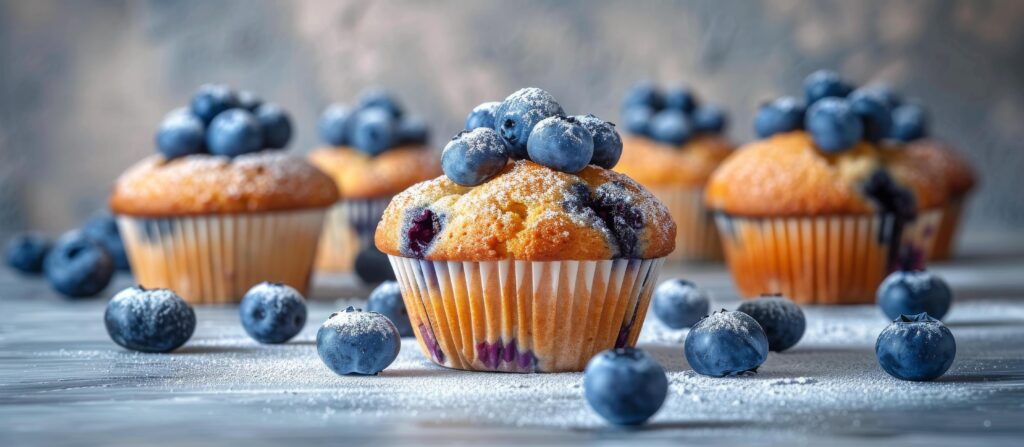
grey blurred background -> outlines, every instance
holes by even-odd
[[[213,80],[252,90],[290,109],[298,131],[290,149],[303,154],[317,144],[315,118],[328,101],[350,101],[365,86],[384,85],[398,92],[407,108],[429,119],[438,145],[459,129],[469,108],[483,101],[500,99],[521,86],[539,86],[552,92],[571,114],[589,112],[616,120],[623,90],[639,78],[692,85],[705,100],[722,104],[732,112],[731,137],[741,142],[751,138],[751,115],[760,101],[785,93],[797,93],[803,76],[818,68],[834,68],[857,82],[884,80],[930,105],[934,133],[963,149],[980,171],[983,184],[970,206],[969,229],[1014,228],[1024,223],[1024,1],[780,1],[718,0],[677,2],[657,1],[175,1],[0,0],[0,235],[30,227],[56,233],[70,228],[103,204],[113,179],[130,164],[153,152],[153,132],[164,113],[185,103],[196,86]]]

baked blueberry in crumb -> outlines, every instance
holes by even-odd
[[[502,102],[495,101],[491,102],[486,102],[479,105],[472,109],[465,121],[464,130],[469,131],[480,127],[494,129],[495,127],[495,113]]]
[[[711,314],[702,319],[689,331],[684,344],[685,357],[693,370],[699,374],[716,377],[731,376],[754,371],[766,360],[768,351],[768,340],[766,334],[756,320],[742,312],[722,310]]]
[[[624,110],[622,114],[626,129],[630,134],[648,136],[650,135],[650,123],[656,111],[646,106],[633,106]]]
[[[666,399],[668,388],[668,381],[663,367],[651,356],[641,349],[633,348],[619,348],[599,353],[589,361],[585,369],[583,378],[584,396],[591,408],[608,422],[617,425],[638,425],[644,423],[660,409]]]
[[[404,303],[398,282],[392,280],[383,282],[372,291],[368,298],[367,310],[371,312],[377,312],[387,317],[396,327],[399,333],[403,337],[410,337],[414,335],[407,310]]]
[[[243,328],[252,338],[261,343],[270,344],[284,343],[292,338],[302,330],[306,322],[307,316],[307,307],[304,297],[296,290],[288,285],[277,283],[263,282],[251,288],[244,296],[240,304],[239,313]]]
[[[239,108],[235,108],[223,112],[217,115],[210,124],[207,130],[206,141],[210,153],[223,156],[234,157],[249,153],[260,151],[264,148],[263,132],[259,120],[249,111]]]
[[[908,142],[923,138],[927,135],[927,114],[924,108],[917,104],[905,104],[895,108],[892,112],[892,125],[890,131],[890,136],[894,139],[899,141]]]
[[[190,104],[192,113],[202,121],[205,125],[209,125],[218,114],[233,108],[241,107],[236,93],[231,88],[226,85],[220,84],[203,84],[193,96]]]
[[[120,234],[115,218],[109,212],[101,211],[89,218],[82,226],[82,231],[88,236],[101,243],[112,256],[116,269],[123,271],[131,270],[123,241]]]
[[[156,145],[159,152],[168,160],[189,155],[200,153],[205,150],[205,134],[206,130],[203,121],[186,108],[179,108],[167,114],[159,126],[156,136]]]
[[[575,116],[574,118],[586,128],[591,134],[594,145],[593,154],[589,163],[607,169],[612,169],[618,162],[621,156],[623,143],[620,136],[616,130],[614,124],[603,120],[591,114]]]
[[[860,117],[854,110],[849,101],[842,98],[828,97],[815,102],[808,108],[805,120],[805,127],[811,135],[817,147],[825,152],[834,153],[846,150],[854,146],[864,136],[864,125]]]
[[[691,119],[693,124],[693,128],[697,132],[709,134],[716,134],[721,133],[725,130],[727,123],[727,118],[725,113],[721,108],[711,105],[703,105],[698,107],[693,111]]]
[[[852,89],[836,72],[829,70],[819,70],[808,75],[804,81],[804,87],[807,104],[811,105],[819,100],[830,97],[844,98],[849,94]]]
[[[551,94],[539,88],[523,88],[510,95],[500,104],[495,112],[495,128],[509,146],[511,156],[516,159],[524,159],[528,158],[527,144],[532,131],[541,120],[558,115],[564,115],[564,111]]]
[[[464,131],[455,136],[445,147],[442,153],[442,168],[447,177],[456,183],[463,186],[475,186],[481,184],[498,174],[507,165],[509,158],[509,152],[505,142],[493,129],[481,127],[468,131]]]
[[[388,109],[377,107],[360,110],[356,115],[351,136],[351,145],[363,153],[373,156],[378,155],[397,144],[398,139],[398,121]]]
[[[654,313],[663,324],[672,329],[679,329],[691,327],[708,314],[710,306],[708,295],[704,290],[700,289],[692,282],[681,279],[672,279],[663,282],[655,289],[652,299]]]
[[[895,319],[902,315],[914,315],[922,313],[926,313],[933,318],[941,320],[947,313],[952,303],[953,295],[947,284],[939,277],[926,270],[907,271],[899,270],[888,275],[878,288],[877,295],[877,302],[883,313],[890,319]]]
[[[321,113],[318,123],[318,129],[320,137],[325,143],[334,146],[342,146],[350,143],[351,127],[353,123],[354,113],[350,108],[342,104],[331,104]]]
[[[417,258],[422,258],[437,234],[441,231],[442,224],[441,219],[437,214],[427,208],[413,209],[407,212],[408,222],[404,227],[403,253],[409,256]]]
[[[886,170],[878,169],[871,173],[861,186],[861,191],[878,208],[878,213],[884,216],[890,214],[893,218],[893,226],[892,231],[878,233],[878,243],[888,245],[888,262],[890,270],[898,268],[902,265],[900,248],[904,226],[916,218],[916,201],[912,193],[907,189],[898,184]]]
[[[588,165],[593,156],[594,150],[594,143],[592,135],[582,123],[573,117],[553,116],[544,119],[537,123],[529,137],[527,146],[530,159],[539,164],[560,171],[572,174],[580,171]]]
[[[291,120],[287,112],[278,105],[270,103],[265,103],[257,107],[254,113],[261,127],[263,144],[265,148],[277,149],[284,148],[290,140],[292,135],[292,125]]]
[[[381,252],[371,245],[360,250],[354,261],[353,269],[357,277],[365,284],[378,284],[384,281],[395,279],[395,275],[387,255]]]
[[[568,212],[579,215],[606,229],[613,249],[613,257],[620,258],[636,258],[640,250],[639,243],[639,232],[644,226],[643,214],[632,204],[632,198],[629,193],[620,182],[609,182],[598,187],[592,195],[586,184],[581,182],[571,185],[563,206]]]
[[[401,346],[399,332],[393,323],[385,316],[375,312],[364,312],[351,306],[343,311],[333,313],[318,331],[316,340],[318,354],[326,366],[339,375],[357,374],[362,375],[375,375],[391,364],[397,357]]]
[[[875,347],[875,353],[880,366],[889,374],[899,379],[914,381],[926,381],[933,380],[943,375],[953,363],[956,353],[956,342],[950,330],[939,321],[924,313],[910,316],[901,315],[879,334]]]
[[[196,318],[193,309],[180,297],[170,290],[164,289],[147,290],[138,285],[123,290],[114,296],[107,305],[104,316],[105,326],[109,335],[114,342],[125,348],[143,352],[160,353],[173,351],[184,344],[192,335],[196,326]]]
[[[787,132],[803,128],[805,111],[804,105],[796,98],[784,96],[765,104],[760,107],[755,117],[754,126],[756,134],[761,138],[766,138],[777,133]]]
[[[654,115],[649,125],[649,131],[650,137],[662,143],[673,145],[681,145],[690,139],[693,135],[693,128],[687,116],[678,110],[667,109],[661,111]]]
[[[43,262],[52,244],[48,238],[41,233],[31,232],[27,232],[14,235],[7,243],[4,252],[4,259],[8,266],[23,273],[32,274],[37,274],[42,272],[43,268]]]
[[[44,270],[47,278],[54,289],[63,295],[74,298],[97,296],[110,283],[115,268],[113,259],[104,246],[79,230],[66,233],[59,238],[44,260]]]
[[[802,337],[806,328],[806,320],[803,311],[790,299],[780,296],[765,295],[756,299],[743,302],[738,306],[737,311],[751,316],[763,329],[767,337],[770,351],[781,352],[793,347]]]

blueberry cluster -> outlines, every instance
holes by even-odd
[[[539,164],[567,173],[577,173],[590,163],[611,170],[621,157],[622,142],[614,124],[592,115],[567,116],[562,108],[551,94],[539,88],[524,88],[510,95],[503,102],[488,102],[475,107],[467,117],[464,131],[459,133],[446,145],[442,157],[442,169],[451,180],[463,186],[476,186],[495,176],[512,159],[529,159]]]
[[[806,129],[811,135],[817,147],[826,152],[835,153],[849,149],[861,140],[872,142],[888,139],[906,142],[925,137],[927,130],[927,114],[920,105],[903,101],[892,89],[884,85],[869,85],[856,88],[833,71],[819,70],[809,75],[804,81],[805,102],[790,96],[780,97],[761,106],[755,117],[754,128],[759,137],[764,138],[774,134],[801,129]]]
[[[630,133],[645,136],[666,144],[680,146],[699,134],[721,134],[727,127],[727,117],[723,109],[711,104],[700,104],[695,95],[690,89],[679,86],[661,90],[653,83],[644,81],[633,85],[627,93],[622,105],[622,114],[626,128]]]
[[[189,107],[176,108],[163,119],[156,136],[157,149],[168,159],[207,152],[211,154],[232,157],[268,149],[280,149],[286,146],[292,135],[292,124],[288,113],[278,105],[264,101],[251,92],[235,90],[223,84],[206,84],[201,86],[191,99]]]
[[[393,94],[386,90],[374,88],[363,91],[354,107],[338,103],[331,104],[321,114],[318,125],[320,136],[325,143],[334,146],[350,146],[368,155],[376,156],[392,148],[404,145],[425,145],[429,139],[429,130],[424,120],[414,116],[407,115]]]

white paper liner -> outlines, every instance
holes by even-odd
[[[719,234],[715,222],[713,213],[705,207],[703,199],[704,193],[703,188],[675,187],[660,186],[648,188],[667,208],[677,227],[675,242],[676,249],[666,257],[669,262],[685,262],[720,261],[724,258]]]
[[[191,303],[199,304],[237,303],[248,289],[263,281],[286,283],[304,294],[308,287],[318,239],[323,226],[324,209],[309,210],[198,216],[153,219],[119,216],[118,223],[136,282],[147,288],[169,288]]]
[[[343,200],[331,207],[328,213],[317,254],[316,269],[320,271],[337,272],[347,272],[352,270],[355,257],[362,247],[372,247],[375,230],[392,196],[382,198],[359,200]]]
[[[423,353],[435,363],[451,368],[480,371],[531,372],[581,371],[595,354],[615,346],[635,346],[664,257],[646,260],[562,261],[541,262],[521,261],[456,262],[435,261],[389,256],[397,277],[413,328]]]

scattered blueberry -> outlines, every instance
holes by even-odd
[[[804,106],[795,98],[787,96],[778,98],[761,106],[756,115],[754,123],[755,131],[760,138],[765,138],[775,134],[787,132],[803,128],[805,111]]]
[[[129,260],[114,216],[107,212],[103,211],[96,214],[89,218],[82,226],[82,231],[88,236],[101,243],[107,250],[112,257],[116,268],[119,270],[126,271],[130,270]]]
[[[589,115],[581,115],[573,117],[577,120],[591,133],[594,145],[593,155],[589,163],[607,169],[612,169],[618,162],[621,156],[622,150],[622,141],[613,123],[605,121],[591,114]]]
[[[255,115],[262,130],[262,136],[263,146],[267,148],[276,149],[284,148],[288,143],[292,135],[292,122],[287,112],[278,105],[270,103],[265,103],[256,108]]]
[[[637,135],[650,135],[650,123],[656,112],[652,109],[646,106],[633,106],[624,110],[623,115],[623,119],[625,123],[626,130],[632,134]]]
[[[924,108],[917,104],[909,103],[895,108],[892,113],[892,125],[890,135],[893,139],[900,141],[907,142],[923,138],[927,135],[927,114]]]
[[[356,114],[351,139],[351,143],[354,147],[362,152],[372,156],[379,155],[396,144],[398,140],[398,122],[388,109],[374,107],[362,110]]]
[[[845,98],[853,88],[846,84],[836,72],[828,70],[819,70],[807,76],[804,81],[804,87],[807,104],[811,105],[820,100],[829,97]]]
[[[158,353],[170,352],[183,345],[192,335],[196,326],[196,317],[192,308],[180,297],[168,289],[147,290],[138,285],[123,290],[114,296],[107,305],[104,316],[105,325],[108,333],[113,341],[124,348],[143,352]]]
[[[462,131],[451,140],[445,147],[442,153],[442,168],[448,178],[458,184],[465,186],[476,186],[497,175],[507,164],[509,157],[508,149],[503,139],[493,129],[481,127],[468,131]]]
[[[393,280],[396,278],[388,258],[385,254],[377,250],[375,247],[368,246],[359,251],[354,261],[354,271],[357,277],[365,284],[377,284],[389,280]]]
[[[263,100],[253,92],[245,90],[237,92],[237,106],[255,113],[258,107],[263,104]]]
[[[736,310],[750,316],[761,326],[767,337],[770,351],[779,352],[785,351],[795,345],[802,337],[806,328],[806,320],[803,312],[800,307],[787,298],[779,296],[763,296],[758,299],[742,302]]]
[[[364,312],[351,306],[343,311],[333,313],[318,331],[316,340],[318,353],[321,359],[331,370],[340,375],[356,374],[367,375],[377,374],[391,364],[398,355],[401,345],[399,332],[393,323],[385,316],[375,312]]]
[[[31,274],[41,273],[43,269],[43,263],[46,256],[51,247],[51,243],[49,239],[40,233],[30,232],[15,234],[7,243],[4,252],[5,260],[8,266],[21,272]]]
[[[941,278],[928,271],[919,270],[917,271],[896,271],[887,276],[878,288],[877,295],[877,303],[885,315],[890,319],[895,319],[902,315],[914,315],[925,312],[934,318],[941,320],[947,313],[951,305],[953,297],[950,288]]]
[[[517,91],[506,98],[497,109],[495,113],[495,128],[508,145],[512,157],[516,159],[524,159],[528,157],[528,140],[535,126],[541,121],[547,118],[558,115],[564,115],[564,111],[551,94],[539,88],[525,88]]]
[[[570,174],[578,172],[587,166],[593,156],[594,150],[594,142],[591,133],[585,128],[581,122],[572,117],[558,116],[553,116],[538,122],[529,136],[528,153],[531,160],[539,164]]]
[[[698,132],[713,134],[721,133],[725,130],[727,123],[727,118],[725,113],[721,108],[711,105],[703,105],[696,108],[693,112],[691,117],[694,129]]]
[[[641,81],[630,87],[625,96],[622,106],[624,110],[637,106],[642,106],[654,110],[658,110],[664,107],[664,99],[653,82],[647,81]]]
[[[589,361],[585,369],[583,383],[585,398],[593,410],[612,424],[621,425],[638,425],[644,423],[660,409],[666,398],[668,387],[668,381],[664,369],[656,360],[641,349],[633,348],[619,348],[599,353]]]
[[[758,323],[750,316],[741,312],[723,310],[708,315],[691,328],[684,343],[685,356],[691,367],[699,374],[718,377],[741,374],[750,371],[754,371],[766,360],[768,351],[768,341],[764,331]]]
[[[863,89],[857,89],[852,92],[848,98],[850,105],[855,113],[860,117],[863,123],[863,129],[864,138],[869,141],[876,142],[886,138],[890,133],[892,123],[891,110],[885,103],[870,91]]]
[[[680,279],[673,279],[662,282],[655,290],[653,294],[653,311],[660,321],[670,328],[675,329],[680,329],[693,326],[702,318],[708,314],[710,305],[707,293],[703,290],[698,288],[692,282]]]
[[[667,109],[657,113],[652,119],[649,130],[650,137],[662,143],[673,145],[681,145],[690,139],[693,133],[693,129],[686,115],[679,111]]]
[[[218,84],[203,84],[198,90],[191,99],[191,111],[196,116],[205,124],[211,123],[217,115],[232,108],[236,108],[240,106],[238,98],[235,92],[229,86]]]
[[[330,104],[322,113],[319,119],[318,128],[321,139],[326,143],[333,146],[342,146],[350,143],[351,128],[354,120],[354,115],[352,110],[344,105],[340,104]]]
[[[664,109],[676,110],[688,114],[694,111],[697,106],[697,101],[692,91],[684,87],[674,87],[666,90],[664,94]]]
[[[493,101],[495,102],[486,102],[479,105],[474,108],[467,117],[465,123],[464,130],[472,130],[479,127],[495,129],[495,114],[501,102]]]
[[[403,114],[403,110],[398,101],[388,90],[380,88],[373,88],[362,91],[359,100],[359,109],[364,110],[374,108],[384,109],[395,119],[401,118]]]
[[[828,97],[815,102],[808,110],[805,120],[805,127],[810,133],[817,147],[826,152],[835,153],[851,148],[863,137],[864,127],[860,118],[854,111],[848,100],[840,98]]]
[[[302,330],[306,322],[307,316],[307,309],[304,297],[292,287],[284,284],[264,282],[251,288],[244,296],[240,304],[239,312],[243,328],[252,338],[261,343],[270,344],[284,343],[292,338]]]
[[[156,136],[156,144],[159,151],[167,160],[203,152],[205,148],[205,126],[200,119],[184,107],[171,112],[164,118],[159,127]]]
[[[392,280],[383,282],[372,291],[368,298],[368,302],[367,307],[369,312],[377,312],[387,317],[396,327],[399,333],[403,337],[410,337],[414,335],[406,308],[401,293],[399,285],[396,281]]]
[[[430,132],[426,121],[419,117],[409,116],[405,116],[399,122],[397,131],[399,143],[413,145],[424,145],[428,143]]]
[[[71,231],[60,237],[44,259],[44,271],[51,285],[56,291],[73,298],[94,296],[102,291],[110,282],[114,272],[114,262],[111,256],[101,243],[97,242],[80,231]]]
[[[876,357],[881,367],[892,376],[902,380],[925,381],[936,379],[945,373],[953,363],[956,353],[956,342],[950,330],[939,321],[931,317],[926,312],[911,316],[901,315],[880,333],[875,346]]]
[[[207,145],[211,154],[232,157],[259,151],[264,148],[263,133],[259,121],[251,112],[238,108],[223,112],[215,117],[207,129]]]

